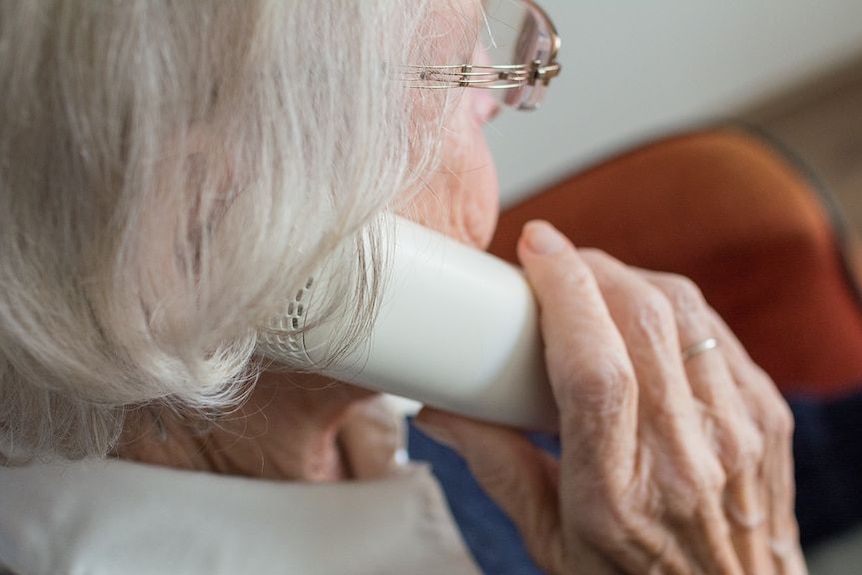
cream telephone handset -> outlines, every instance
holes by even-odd
[[[535,299],[523,274],[516,268],[488,254],[472,249],[436,232],[399,218],[395,225],[395,248],[386,271],[388,277],[377,317],[369,338],[354,352],[322,370],[325,375],[370,389],[408,398],[442,409],[483,420],[536,431],[557,431],[557,414],[545,370]],[[306,322],[314,322],[315,301],[319,307],[326,284],[325,273],[308,284],[301,305],[294,302],[259,333],[259,351],[274,361],[303,368],[312,368],[324,358],[332,334],[325,323],[303,331]],[[298,338],[288,333],[292,329],[301,334]]]

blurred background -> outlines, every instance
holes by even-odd
[[[862,232],[862,0],[654,0],[646,2],[611,2],[595,0],[540,0],[556,23],[563,41],[563,75],[554,82],[541,113],[505,114],[487,129],[500,173],[504,206],[510,206],[544,186],[631,147],[664,134],[731,119],[742,120],[763,129],[799,155],[834,194],[854,228]],[[862,572],[862,530],[829,541],[808,554],[813,575],[848,575]]]
[[[803,155],[855,213],[850,215],[862,226],[862,134],[862,0],[654,0],[646,2],[603,2],[599,0],[542,0],[542,4],[552,16],[562,37],[564,74],[554,82],[542,111],[536,114],[505,114],[489,128],[489,137],[499,166],[505,204],[510,205],[541,186],[635,144],[668,132],[714,120],[742,117],[763,126]]]

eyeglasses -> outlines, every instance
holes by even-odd
[[[556,61],[561,42],[553,23],[545,11],[532,0],[484,0],[485,21],[477,57],[479,64],[431,66],[407,65],[402,76],[409,86],[422,89],[478,88],[493,90],[502,104],[522,110],[532,110],[540,107],[550,81],[561,73],[561,67]]]

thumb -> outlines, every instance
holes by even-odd
[[[511,429],[480,422],[431,409],[425,407],[413,422],[418,428],[434,439],[452,448],[466,460],[471,472],[485,491],[515,523],[531,555],[542,568],[550,573],[564,573],[564,558],[558,494],[559,466],[553,458],[529,442],[525,436]]]

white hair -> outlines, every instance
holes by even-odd
[[[20,0],[0,3],[0,330],[0,459],[26,459],[54,454],[71,457],[106,454],[121,430],[125,407],[157,401],[209,410],[236,405],[254,374],[255,325],[300,288],[321,258],[335,251],[346,261],[341,300],[350,301],[359,326],[374,306],[376,283],[356,296],[346,291],[365,270],[364,241],[352,241],[406,190],[415,189],[436,160],[440,146],[442,98],[407,88],[397,81],[399,66],[440,52],[426,48],[440,37],[426,30],[429,3],[415,0],[358,0],[118,1]]]

